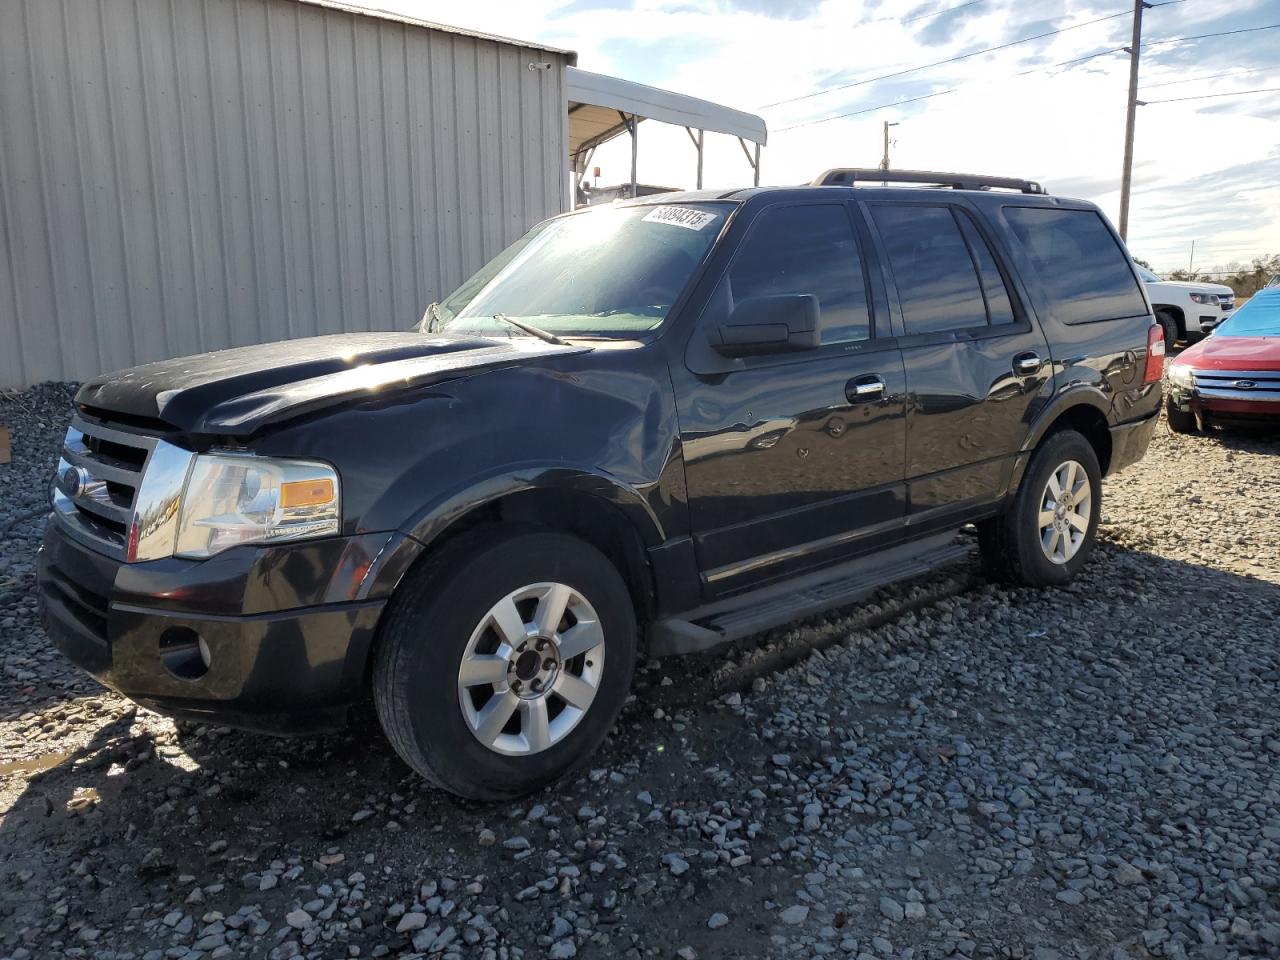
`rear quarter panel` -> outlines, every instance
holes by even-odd
[[[1149,298],[1125,246],[1108,220],[1102,216],[1146,305],[1147,315],[1070,324],[1055,316],[1039,271],[1004,215],[1008,207],[1042,206],[1100,213],[1094,205],[1080,201],[1046,197],[1013,198],[1008,195],[981,197],[978,204],[1015,266],[1030,309],[1044,333],[1050,349],[1054,371],[1053,397],[1042,415],[1051,420],[1076,403],[1086,403],[1102,411],[1111,425],[1147,417],[1159,410],[1160,384],[1143,384],[1149,328],[1155,323]],[[1047,425],[1042,423],[1039,431],[1033,429],[1031,440]]]

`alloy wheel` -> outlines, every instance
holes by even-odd
[[[1054,564],[1066,564],[1079,552],[1087,537],[1092,507],[1092,490],[1085,467],[1075,460],[1069,460],[1057,467],[1050,475],[1042,494],[1038,520],[1041,547],[1046,557]]]
[[[530,755],[544,751],[564,739],[582,720],[597,694],[603,673],[605,651],[603,630],[593,607],[581,593],[562,583],[546,582],[519,587],[493,605],[472,633],[460,663],[457,684],[459,703],[465,720],[473,735],[488,748],[503,755]]]

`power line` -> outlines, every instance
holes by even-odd
[[[995,52],[1025,43],[1047,38],[1072,30],[1130,15],[1129,9],[1118,13],[1012,41],[988,48],[971,52],[931,63],[919,65],[876,77],[867,78],[766,104],[756,109],[766,109],[812,98],[823,95],[905,75],[927,69],[962,61],[988,53]]]
[[[1185,42],[1197,40],[1236,35],[1280,28],[1280,23],[1206,34],[1196,35],[1144,42],[1143,47]]]
[[[877,106],[807,121],[775,129],[774,133],[779,133],[863,114],[887,108],[926,100],[956,92],[964,87],[976,85],[969,83],[932,93],[903,100],[894,101]],[[1061,67],[1071,67],[1095,58],[1116,52],[1123,48],[1111,48],[1073,59],[1029,69],[1000,79],[1015,79],[1034,73]]]
[[[1209,80],[1235,76],[1242,76],[1257,73],[1280,65],[1280,64],[1270,64],[1260,67],[1226,72],[1217,74],[1146,84],[1143,89],[1152,89],[1172,85],[1177,85],[1204,80]]]
[[[920,14],[914,17],[897,21],[903,25],[913,23],[918,21],[973,6],[984,2],[984,0],[968,0],[968,2],[963,3],[932,12]]]
[[[957,88],[952,88],[946,90],[881,105],[801,123],[776,129],[775,134],[804,127],[816,125],[834,120],[856,116],[893,106],[898,106],[930,99],[956,92]]]
[[[1280,87],[1273,87],[1226,93],[1209,94],[1149,101],[1139,101],[1143,105],[1152,105],[1166,103],[1181,102],[1214,98],[1243,96],[1280,91]]]
[[[953,93],[965,87],[975,85],[971,82],[967,84],[960,84],[945,90],[903,100],[889,102],[872,107],[801,122],[776,129],[774,133],[779,133],[864,114],[887,108],[931,99]],[[999,78],[1004,80],[1015,79],[1035,73],[1060,67],[1070,67],[1103,56],[1124,51],[1126,47],[1111,47],[1076,58],[1033,68]],[[1240,34],[1280,28],[1280,23],[1218,33],[1172,38],[1141,43],[1142,48],[1154,45],[1166,45],[1216,37]],[[1175,98],[1171,100],[1146,101],[1150,103],[1173,102],[1177,99],[1196,99],[1194,98]],[[1159,7],[1186,0],[1169,0],[1169,3],[1154,4]],[[988,80],[979,82],[988,83],[994,81]],[[861,82],[874,82],[870,80]],[[792,101],[779,101],[783,103]]]

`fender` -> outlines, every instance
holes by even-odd
[[[1042,408],[1032,425],[1019,452],[1028,453],[1038,445],[1054,422],[1069,409],[1077,406],[1084,405],[1093,407],[1110,423],[1112,419],[1112,398],[1095,385],[1081,382],[1076,382],[1069,385],[1052,398],[1048,404]]]
[[[441,533],[464,515],[511,494],[533,490],[567,492],[591,496],[618,509],[637,531],[646,549],[656,547],[667,539],[661,522],[644,496],[609,474],[578,465],[568,465],[562,462],[528,464],[490,476],[438,499],[423,508],[395,534],[371,565],[361,588],[362,597],[389,597],[413,563],[428,550]]]
[[[1069,385],[1050,400],[1041,410],[1032,424],[1014,461],[1005,495],[1010,495],[1017,490],[1031,455],[1055,422],[1066,412],[1080,406],[1090,407],[1096,410],[1110,423],[1112,418],[1112,399],[1094,384],[1076,382]]]

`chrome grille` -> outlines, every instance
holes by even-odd
[[[1202,370],[1194,372],[1194,382],[1198,394],[1203,397],[1213,399],[1280,402],[1280,371],[1241,371]]]
[[[76,416],[67,432],[52,484],[51,496],[54,513],[68,533],[96,550],[126,561],[152,559],[169,554],[176,518],[178,498],[193,454],[155,436],[123,430]]]

